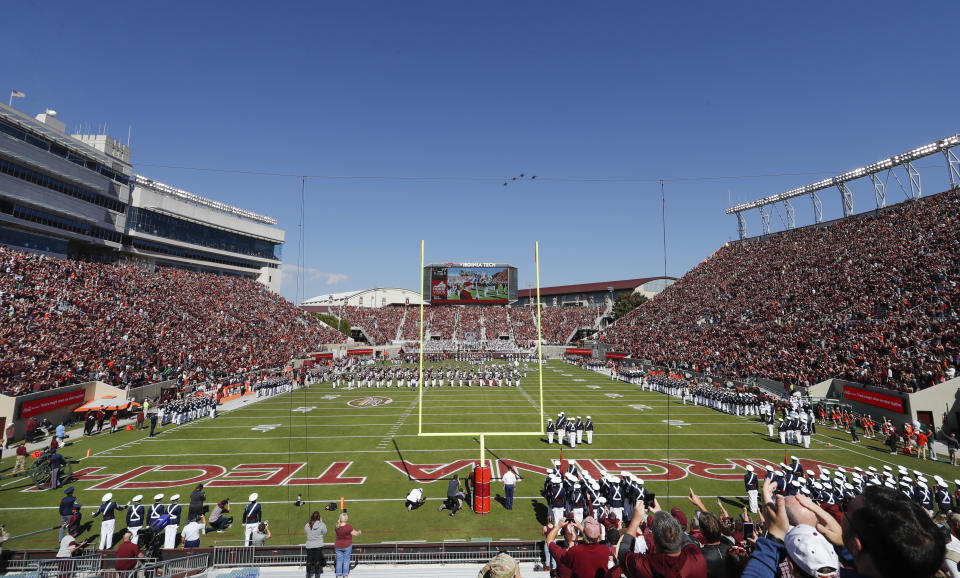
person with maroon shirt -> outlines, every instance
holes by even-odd
[[[575,523],[577,529],[581,531],[585,541],[566,550],[555,543],[556,536],[566,524],[568,520],[562,520],[558,522],[546,537],[551,554],[557,562],[558,567],[565,566],[572,570],[571,578],[600,578],[605,575],[610,555],[610,548],[605,544],[601,542],[602,531],[600,523],[594,517],[586,517],[582,525]]]
[[[632,552],[626,552],[618,556],[618,565],[607,573],[608,578],[650,578],[664,576],[673,576],[681,578],[707,578],[707,565],[699,545],[691,540],[684,544],[684,533],[680,524],[673,515],[661,511],[656,499],[651,511],[655,513],[652,527],[656,549],[656,553],[637,554]],[[640,516],[635,516],[626,534],[636,535]]]
[[[129,572],[135,569],[139,558],[145,557],[137,545],[131,541],[132,533],[126,530],[122,537],[122,541],[117,548],[115,558],[116,558],[115,569],[119,572]]]
[[[14,469],[12,473],[13,475],[20,473],[25,472],[25,468],[26,458],[28,454],[26,443],[25,442],[17,446],[16,453],[16,461]]]
[[[340,514],[335,527],[335,533],[336,537],[334,545],[336,556],[335,571],[338,578],[344,578],[349,575],[350,567],[350,559],[352,548],[353,537],[361,534],[361,530],[357,530],[350,524],[346,509]]]

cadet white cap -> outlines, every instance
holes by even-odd
[[[876,473],[878,472],[877,468],[873,466],[869,466],[867,469],[871,472]]]
[[[575,482],[573,487],[576,489],[581,489],[581,485],[578,481],[576,484]]]
[[[608,500],[604,497],[599,495],[598,500],[600,504],[605,504],[607,501]]]
[[[132,499],[133,502],[140,502],[143,498],[143,496],[139,494],[135,496]]]
[[[783,471],[779,470],[774,471],[775,475],[780,476],[778,477],[783,477],[784,474]]]
[[[956,485],[960,486],[960,479],[955,479],[954,482]]]
[[[589,415],[585,417],[589,420],[592,419],[590,415]]]
[[[251,493],[249,497],[249,501],[256,501],[258,498],[258,493]]]
[[[598,491],[600,487],[598,482],[592,482],[590,485],[590,486],[594,491]]]
[[[799,461],[799,459],[795,456],[791,455],[790,458],[793,461]]]
[[[175,494],[170,497],[171,501],[175,501],[179,500],[180,496],[180,494]]]
[[[810,477],[815,477],[815,475],[816,475],[812,469],[808,469],[807,471],[806,469],[806,475]]]
[[[107,493],[103,495],[102,500],[104,502],[106,502],[112,499],[113,496],[112,493]]]
[[[159,493],[154,496],[154,500],[161,500],[164,498],[164,494],[163,493]]]
[[[642,478],[636,477],[634,479],[639,485],[643,485],[644,484],[644,480]]]
[[[799,480],[793,480],[791,483],[791,485],[798,488],[801,487],[801,484]]]
[[[775,470],[773,467],[768,465],[769,466],[765,466],[765,469],[769,472],[774,472]]]
[[[746,468],[747,471],[752,472],[754,471],[754,467],[752,465],[748,465]]]
[[[620,482],[620,478],[616,476],[612,476],[611,478],[611,482],[614,483],[618,483]]]

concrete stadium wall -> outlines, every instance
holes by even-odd
[[[934,419],[934,424],[939,430],[941,426],[948,431],[960,431],[960,377],[948,381],[915,393],[909,394],[910,411],[912,420],[917,420],[917,411],[932,411]],[[942,424],[941,419],[944,413],[948,414],[946,423]]]
[[[23,439],[27,420],[19,417],[22,405],[27,402],[38,400],[79,390],[84,390],[84,397],[83,401],[37,414],[38,421],[47,418],[56,425],[72,417],[73,410],[91,400],[109,395],[114,395],[123,400],[125,391],[99,381],[88,382],[20,396],[0,396],[0,417],[5,418],[5,428],[11,423],[14,424],[16,433],[15,440]]]
[[[157,399],[160,395],[162,389],[172,387],[177,384],[177,380],[167,380],[130,389],[127,395],[127,399],[142,403],[144,398]]]

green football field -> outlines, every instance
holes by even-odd
[[[335,389],[327,383],[264,399],[249,398],[239,409],[179,426],[166,425],[154,439],[134,430],[76,440],[63,452],[75,460],[76,491],[87,521],[105,492],[112,492],[120,504],[141,493],[149,504],[156,493],[181,494],[184,509],[195,484],[204,482],[209,503],[229,496],[236,521],[250,492],[258,492],[277,544],[302,544],[302,529],[313,509],[320,509],[332,532],[333,512],[322,512],[322,505],[344,499],[353,524],[363,531],[357,542],[434,541],[480,539],[539,539],[547,508],[539,493],[550,458],[561,458],[561,448],[540,436],[485,436],[485,457],[497,478],[502,463],[515,464],[522,479],[512,512],[495,502],[489,515],[476,515],[466,509],[453,518],[437,511],[453,473],[465,476],[480,457],[480,442],[472,433],[534,431],[539,428],[538,372],[532,369],[520,387],[426,388],[422,412],[424,432],[464,432],[456,437],[418,437],[418,393],[405,388]],[[717,497],[725,497],[731,513],[743,495],[744,466],[782,462],[785,452],[803,459],[804,468],[900,465],[953,480],[960,472],[947,464],[889,455],[876,439],[851,444],[847,433],[820,427],[809,450],[768,440],[765,427],[753,418],[732,416],[689,404],[556,361],[543,366],[545,416],[554,417],[561,409],[570,417],[591,415],[597,427],[592,445],[562,448],[562,459],[575,461],[583,470],[634,471],[667,507],[678,505],[690,513],[687,491],[691,487],[715,508]],[[56,525],[60,491],[37,491],[25,477],[0,479],[0,518],[13,536]],[[54,548],[56,531],[7,542],[5,548]],[[242,539],[242,527],[237,523],[227,532],[202,537],[203,547]],[[421,485],[429,502],[411,513],[404,508],[404,495]],[[12,457],[1,462],[5,476],[12,470]],[[502,484],[493,482],[493,495],[503,495]],[[299,493],[309,505],[294,507]],[[95,523],[86,535],[96,534],[100,523]]]

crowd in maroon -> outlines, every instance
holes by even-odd
[[[0,247],[0,309],[4,322],[0,324],[0,392],[13,395],[54,388],[61,385],[98,379],[121,387],[179,377],[204,379],[215,373],[230,373],[257,366],[273,366],[318,349],[322,343],[342,342],[344,337],[254,280],[127,264],[108,264],[56,259]]]
[[[726,245],[654,299],[605,330],[599,340],[660,364],[676,364],[729,376],[759,376],[788,383],[815,383],[832,377],[908,391],[928,387],[952,376],[960,360],[957,317],[960,237],[960,189],[868,214]]]

